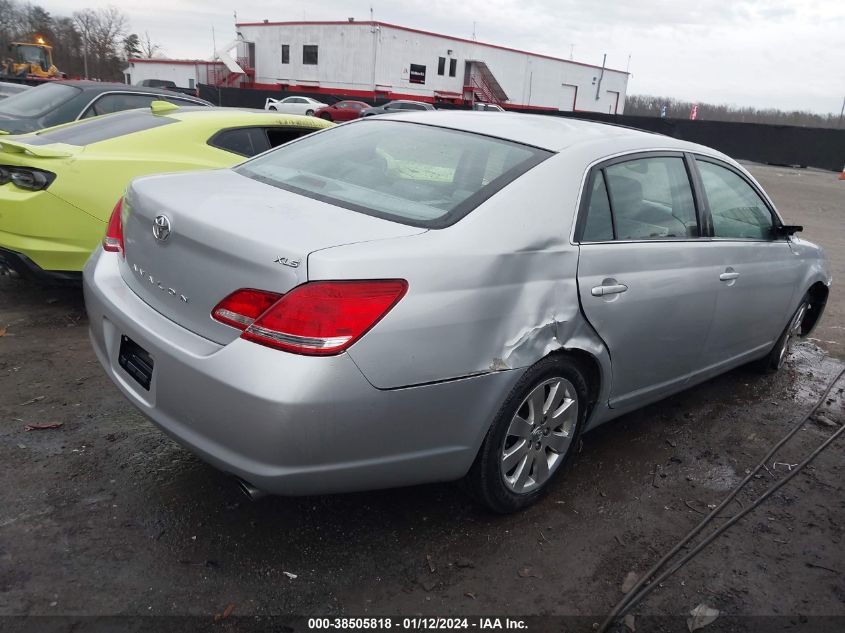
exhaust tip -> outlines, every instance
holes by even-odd
[[[266,492],[259,489],[243,479],[235,477],[235,479],[240,491],[252,501],[257,501],[257,500],[267,496]]]

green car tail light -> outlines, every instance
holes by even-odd
[[[8,166],[0,165],[0,186],[4,185],[10,182],[19,188],[32,191],[46,190],[56,177],[54,173],[43,170],[32,168]]]

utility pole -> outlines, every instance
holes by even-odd
[[[603,59],[600,75],[599,75],[596,88],[596,95],[595,97],[596,101],[600,100],[600,91],[603,78],[605,71],[607,54],[605,52]]]
[[[842,128],[843,119],[843,115],[845,115],[845,96],[843,99],[843,103],[842,108],[840,112],[839,122],[838,123],[838,127]]]

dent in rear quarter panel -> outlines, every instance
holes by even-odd
[[[350,355],[374,387],[390,389],[497,371],[522,370],[557,349],[584,346],[592,353],[606,356],[603,346],[581,317],[576,282],[578,251],[568,240],[583,169],[570,169],[555,155],[511,184],[453,226],[417,235],[373,243],[351,244],[310,254],[308,279],[367,278],[405,278],[409,284],[409,292],[387,316],[349,350]]]

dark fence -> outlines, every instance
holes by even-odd
[[[735,158],[769,164],[820,168],[840,172],[845,164],[845,130],[732,122],[674,119],[581,112],[562,112],[512,109],[531,113],[591,120],[637,128],[709,146]],[[218,88],[201,84],[199,88],[201,97],[219,105],[234,107],[263,108],[267,97],[279,99],[292,95],[312,97],[329,104],[349,97],[319,93],[275,91],[241,88]],[[379,105],[389,100],[380,98],[376,100],[356,97],[351,98]],[[444,103],[434,105],[439,108],[464,109],[468,107]]]

